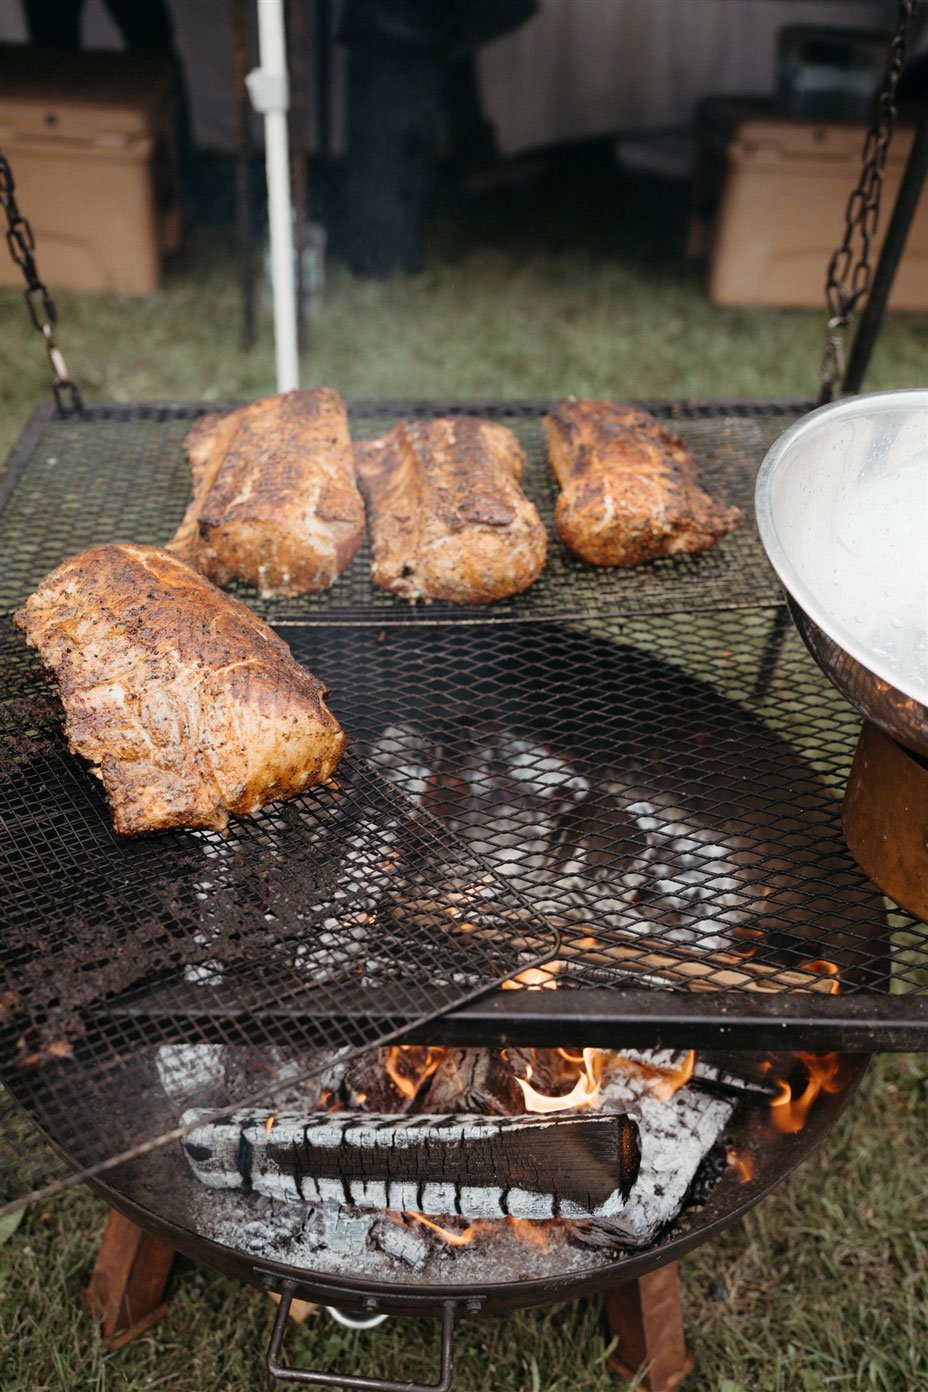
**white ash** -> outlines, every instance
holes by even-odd
[[[641,1143],[641,1164],[638,1178],[625,1208],[606,1225],[626,1246],[639,1247],[650,1245],[659,1231],[678,1214],[700,1165],[729,1123],[736,1104],[693,1087],[683,1086],[668,1100],[660,1100],[644,1078],[615,1070],[605,1078],[597,1109],[604,1112],[628,1112],[638,1120]]]
[[[489,732],[453,769],[454,789],[445,818],[450,828],[466,838],[470,847],[532,900],[539,912],[628,934],[655,935],[708,950],[731,947],[731,928],[749,920],[759,906],[743,870],[755,860],[745,839],[724,826],[710,826],[670,796],[619,782],[605,770],[595,784],[548,748],[499,729]],[[442,754],[413,723],[388,726],[371,752],[371,760],[410,795],[428,807],[433,796],[441,804]],[[724,910],[718,919],[705,913],[708,905]],[[661,907],[659,922],[648,909],[649,901]]]

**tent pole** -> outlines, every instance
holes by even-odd
[[[287,121],[289,98],[283,0],[257,0],[260,67],[248,75],[247,83],[253,106],[264,116],[271,268],[273,299],[277,389],[282,392],[296,389],[299,384],[299,368],[294,273],[294,252]]]

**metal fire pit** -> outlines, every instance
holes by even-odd
[[[3,1080],[75,1165],[88,1169],[177,1131],[121,1102],[121,1064],[154,1042],[232,1042],[310,1048],[334,1041],[366,1046],[386,1037],[423,1037],[422,1020],[443,1011],[442,1036],[475,1045],[558,1036],[558,1043],[868,1050],[919,1047],[928,1029],[928,943],[914,920],[886,908],[843,847],[837,813],[857,720],[788,632],[782,597],[749,521],[706,557],[677,557],[622,573],[585,568],[556,544],[539,584],[509,603],[476,612],[439,604],[415,608],[371,588],[364,554],[329,593],[303,601],[249,601],[280,627],[297,656],[326,680],[354,751],[344,769],[351,815],[337,823],[348,838],[361,822],[381,853],[375,879],[390,868],[401,823],[426,856],[434,956],[393,986],[422,927],[397,895],[378,910],[377,937],[397,946],[390,971],[374,970],[360,990],[356,954],[338,968],[352,988],[310,993],[291,969],[298,939],[266,926],[260,892],[235,929],[271,952],[258,980],[216,958],[215,903],[255,867],[213,855],[214,874],[178,871],[195,838],[178,834],[118,843],[95,780],[62,747],[54,700],[18,651],[22,708],[13,712],[15,768],[4,786],[12,834],[2,869],[17,885],[16,972],[45,979],[61,953],[82,976],[71,1055],[43,1057],[59,1040],[46,1030],[35,1070],[15,1066],[22,1019],[12,1019]],[[188,497],[182,438],[200,407],[99,407],[74,420],[36,416],[15,452],[5,484],[3,605],[14,608],[64,555],[105,539],[164,542],[171,534]],[[781,404],[649,404],[691,444],[716,495],[749,511],[757,462],[798,408]],[[471,407],[513,426],[531,458],[526,488],[550,523],[553,492],[545,464],[538,403],[476,403]],[[302,799],[234,831],[233,843],[287,861],[305,829]],[[562,938],[555,991],[486,993],[505,976],[552,952]],[[363,403],[352,410],[356,434],[371,434],[406,414],[444,414],[461,404]],[[68,1108],[77,1076],[113,1120],[107,1135],[68,1127]],[[449,875],[464,894],[483,881],[479,934],[468,938],[445,912]],[[183,953],[160,953],[130,978],[104,964],[162,941],[153,925],[182,930]],[[329,825],[335,812],[320,794],[313,815]],[[104,954],[78,960],[88,934]],[[336,863],[329,891],[340,896]]]

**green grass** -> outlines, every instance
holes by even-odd
[[[699,276],[677,256],[682,219],[660,192],[634,190],[591,230],[586,219],[582,242],[499,203],[473,206],[437,230],[423,276],[365,283],[332,271],[322,312],[313,320],[304,380],[364,396],[735,396],[814,395],[822,338],[822,314],[718,309],[707,303]],[[924,1061],[908,1056],[879,1059],[848,1115],[818,1154],[757,1210],[685,1259],[682,1267],[688,1339],[698,1361],[692,1392],[921,1392],[928,1384],[928,1187],[924,1162],[928,1088]],[[267,1297],[179,1260],[174,1267],[167,1318],[120,1353],[106,1352],[79,1303],[106,1217],[103,1203],[80,1190],[30,1212],[0,1251],[0,1389],[4,1392],[248,1392],[268,1385],[262,1358],[274,1312]],[[245,399],[274,387],[268,304],[262,304],[257,349],[241,352],[235,262],[226,239],[200,231],[167,269],[162,290],[146,301],[59,293],[61,345],[88,400]],[[457,1333],[457,1392],[605,1392],[620,1385],[604,1368],[605,1335],[599,1300],[587,1300],[500,1320],[466,1323]],[[393,1319],[373,1336],[349,1334],[322,1316],[287,1334],[293,1357],[303,1365],[426,1378],[436,1365],[434,1328]],[[0,452],[5,453],[48,386],[44,352],[16,291],[0,292]],[[887,320],[866,386],[873,389],[921,384],[928,373],[928,319],[895,314]],[[711,1298],[721,1282],[729,1298]]]

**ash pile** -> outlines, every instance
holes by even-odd
[[[241,1051],[226,1046],[161,1047],[157,1063],[161,1083],[175,1105],[185,1108],[184,1154],[197,1185],[196,1217],[204,1236],[245,1253],[335,1275],[348,1269],[376,1279],[414,1275],[424,1280],[526,1279],[549,1272],[553,1260],[563,1270],[581,1270],[653,1244],[724,1165],[719,1142],[749,1085],[688,1054],[552,1049],[451,1049],[421,1046],[379,1048],[346,1062],[334,1056],[314,1096],[275,1091],[275,1111],[216,1111],[236,1089]]]

